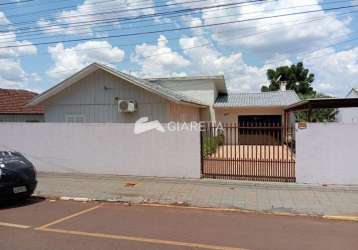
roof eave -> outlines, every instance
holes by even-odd
[[[0,112],[0,115],[44,115],[44,113],[42,112]]]
[[[283,110],[286,106],[287,108],[287,105],[258,105],[242,106],[216,106],[214,103],[213,108],[283,108]]]
[[[194,107],[203,108],[207,108],[210,106],[205,104],[194,102],[184,100],[180,100],[182,101],[177,102],[178,104],[189,105]]]
[[[81,79],[90,73],[96,70],[100,65],[96,63],[92,63],[94,64],[91,64],[79,71],[50,88],[37,96],[30,101],[30,102],[25,106],[30,107],[38,105],[47,99],[61,91],[71,85],[71,83],[75,82]]]
[[[32,99],[26,106],[32,107],[38,105],[52,96],[58,93],[64,89],[70,86],[76,82],[84,78],[84,77],[98,69],[101,69],[127,81],[154,94],[158,95],[166,99],[177,103],[182,101],[181,99],[168,95],[157,90],[146,86],[134,80],[129,78],[125,75],[115,71],[112,69],[103,65],[97,63],[93,63],[76,73],[62,81],[46,91]],[[193,102],[193,104],[198,105],[202,105],[201,103],[197,103]]]

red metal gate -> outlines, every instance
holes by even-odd
[[[261,181],[295,182],[295,150],[294,127],[285,127],[278,124],[253,123],[237,124],[213,124],[209,123],[201,130],[201,154],[202,160],[201,173],[203,178],[235,179]]]

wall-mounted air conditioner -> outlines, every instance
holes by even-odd
[[[136,101],[132,100],[118,100],[118,111],[121,112],[135,112],[137,110],[137,106]]]

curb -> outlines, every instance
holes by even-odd
[[[308,190],[306,189],[323,191],[330,192],[340,191],[349,192],[358,192],[358,185],[338,185],[310,184],[288,183],[280,183],[264,182],[256,181],[234,180],[206,179],[201,179],[160,177],[131,176],[117,175],[106,175],[92,174],[76,173],[76,174],[45,172],[38,172],[39,177],[48,178],[55,178],[72,179],[76,178],[91,179],[98,179],[118,181],[154,182],[181,184],[201,185],[204,184],[210,186],[217,186],[240,187],[251,188],[266,189],[266,188],[277,189]]]
[[[322,218],[329,220],[333,220],[348,221],[353,221],[358,222],[358,216],[345,216],[341,215],[343,216],[325,215],[327,216],[322,216]]]
[[[358,216],[342,215],[322,215],[310,214],[296,213],[278,212],[262,211],[252,210],[237,208],[224,208],[204,207],[192,206],[186,203],[180,204],[182,203],[167,204],[153,203],[143,202],[137,203],[135,202],[125,201],[117,199],[109,199],[105,200],[97,199],[93,199],[81,197],[70,197],[65,196],[61,197],[46,197],[46,199],[51,200],[75,201],[78,202],[93,202],[91,201],[99,202],[114,203],[139,206],[156,207],[176,208],[189,209],[210,211],[223,212],[233,212],[250,213],[254,213],[266,215],[283,216],[288,216],[292,217],[296,216],[316,218],[327,220],[345,221],[358,222]]]

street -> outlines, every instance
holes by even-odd
[[[49,249],[182,249],[326,249],[357,249],[358,243],[358,222],[327,220],[318,217],[298,216],[284,216],[260,214],[251,212],[241,212],[233,210],[206,209],[183,207],[147,205],[129,205],[116,203],[80,202],[52,200],[37,198],[32,198],[28,203],[15,205],[0,206],[0,246],[2,250],[28,249],[32,250]]]

